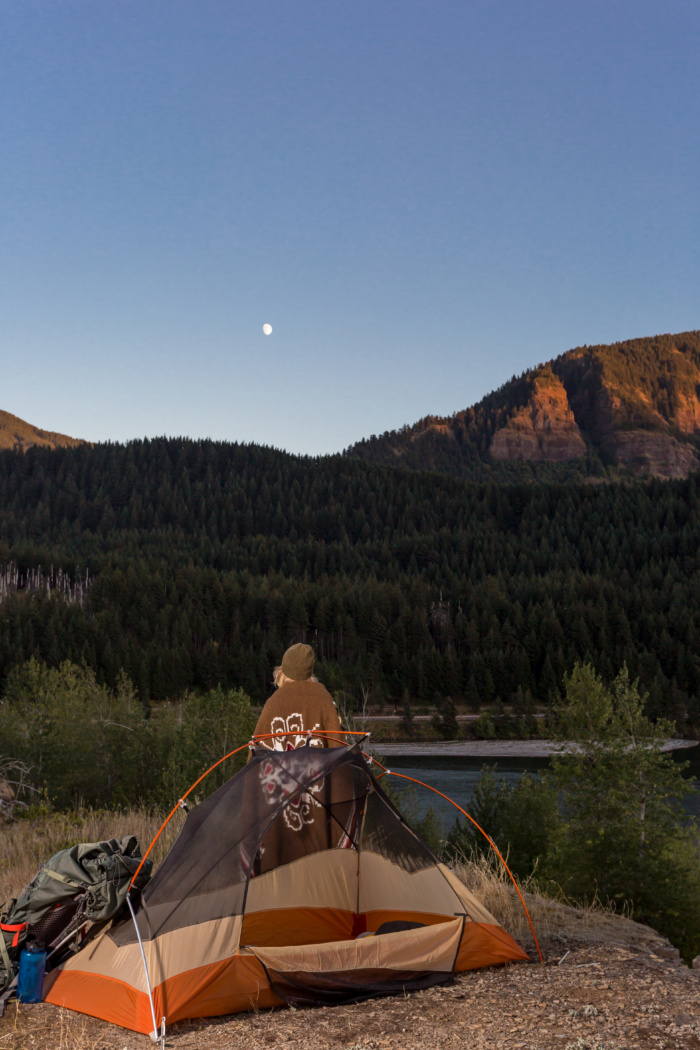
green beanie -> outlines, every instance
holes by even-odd
[[[313,650],[309,645],[298,643],[289,648],[284,654],[281,665],[281,671],[286,677],[295,681],[301,681],[309,679],[313,673],[315,659]]]

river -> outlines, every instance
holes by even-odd
[[[412,755],[408,756],[392,755],[388,764],[392,770],[422,781],[447,795],[468,811],[475,785],[484,767],[495,768],[497,774],[510,784],[516,783],[525,772],[536,775],[549,767],[549,757],[495,757],[487,759],[461,756]],[[414,797],[420,817],[431,807],[442,822],[444,833],[448,832],[459,813],[451,804],[424,788],[416,786]],[[696,788],[700,789],[700,746],[687,749],[681,749],[671,752],[675,762],[689,762],[688,776],[695,781]],[[690,814],[700,817],[700,794],[684,799],[684,809]],[[392,778],[394,786],[403,791],[404,783],[397,778]]]

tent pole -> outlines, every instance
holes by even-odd
[[[129,893],[127,893],[126,899],[134,924],[142,958],[147,985],[153,1024],[153,1030],[150,1034],[150,1038],[154,1043],[160,1041],[160,1037],[155,1013],[153,997],[149,974],[142,940]]]
[[[223,762],[256,742],[288,736],[290,731],[286,730],[275,733],[257,735],[249,742],[240,746],[217,761],[196,780],[178,801],[165,819],[142,858],[139,865],[130,882],[129,889],[133,886],[145,862],[156,842],[174,814],[181,808],[188,808],[183,803],[194,789],[203,779]],[[333,741],[349,747],[354,745],[347,745],[347,741],[337,738],[350,736],[368,738],[371,734],[365,732],[344,730],[336,732],[331,731],[311,730],[312,737],[319,739]]]
[[[545,964],[530,915],[519,887],[505,860],[498,849],[495,843],[470,815],[470,814],[447,795],[439,791],[430,785],[415,778],[389,770],[374,758],[375,763],[381,767],[385,774],[398,777],[427,788],[448,801],[458,809],[481,833],[486,839],[502,863],[511,880],[520,900],[529,924],[541,964]]]

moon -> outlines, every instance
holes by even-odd
[[[272,332],[272,327],[269,323],[265,323],[262,327],[262,330],[265,335],[270,335]]]

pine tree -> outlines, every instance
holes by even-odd
[[[443,705],[442,712],[441,727],[443,738],[447,740],[456,740],[459,734],[459,727],[457,719],[456,706],[452,698],[448,696]]]
[[[400,723],[402,734],[409,739],[413,738],[415,732],[415,728],[408,690],[404,690],[401,705],[402,714]]]

